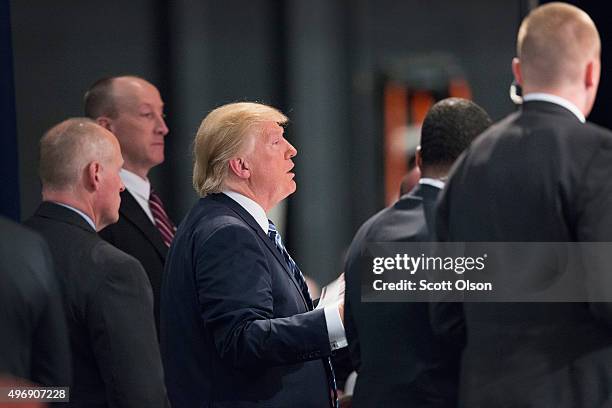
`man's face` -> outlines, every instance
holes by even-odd
[[[284,129],[275,122],[270,121],[263,124],[260,128],[255,130],[253,137],[253,148],[247,158],[250,174],[249,182],[258,202],[267,211],[273,207],[296,190],[295,175],[291,171],[295,165],[291,159],[297,154],[297,150],[283,137]]]
[[[120,177],[120,171],[124,163],[119,144],[113,135],[109,132],[104,130],[113,146],[112,151],[112,156],[101,163],[101,169],[99,173],[100,181],[100,186],[96,202],[98,210],[96,226],[98,231],[108,225],[116,223],[119,218],[119,209],[121,201],[120,194],[125,188]]]
[[[118,139],[120,143],[125,162],[124,168],[133,172],[145,178],[151,168],[162,163],[164,159],[164,138],[169,132],[164,120],[163,105],[158,89],[146,81],[134,78],[119,78],[113,83],[117,112],[116,117],[110,119],[110,129]]]

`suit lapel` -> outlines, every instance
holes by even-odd
[[[296,289],[303,301],[305,306],[308,308],[308,304],[303,294],[299,284],[296,280],[292,271],[290,271],[286,261],[281,253],[269,237],[264,232],[261,227],[253,217],[242,206],[223,193],[211,195],[209,196],[214,200],[224,204],[234,211],[237,215],[253,229],[262,242],[266,245],[270,252],[274,255],[293,283]]]
[[[121,193],[121,200],[120,211],[121,215],[139,229],[145,237],[153,246],[161,257],[161,258],[165,260],[167,249],[158,230],[130,192],[127,189]]]

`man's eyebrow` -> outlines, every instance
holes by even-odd
[[[140,107],[144,107],[155,108],[157,105],[147,102],[142,102],[138,105],[140,109]],[[163,109],[165,105],[162,102],[162,104],[158,106],[161,107]]]

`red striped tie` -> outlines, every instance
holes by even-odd
[[[160,233],[165,244],[169,247],[175,234],[176,230],[175,226],[168,216],[165,210],[162,202],[159,196],[151,188],[149,200],[149,204],[156,226]]]

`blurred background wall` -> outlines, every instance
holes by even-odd
[[[468,82],[473,98],[497,120],[514,109],[508,97],[516,31],[523,16],[535,2],[527,0],[428,0],[224,0],[185,0],[79,1],[73,0],[33,1],[10,0],[19,151],[19,177],[22,218],[30,216],[40,201],[40,187],[37,175],[37,143],[44,131],[66,117],[82,115],[82,95],[89,85],[100,76],[130,73],[143,76],[158,86],[164,99],[170,132],[166,140],[166,162],[153,170],[153,182],[162,193],[174,219],[179,221],[197,198],[191,187],[191,140],[202,118],[214,107],[233,101],[252,100],[272,104],[286,113],[292,121],[285,133],[299,151],[295,161],[298,192],[290,197],[285,208],[287,245],[305,273],[324,285],[341,271],[343,251],[361,222],[384,206],[381,84],[395,62],[438,53],[453,57]]]

